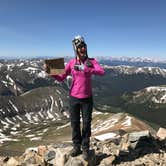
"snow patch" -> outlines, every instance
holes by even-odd
[[[35,135],[33,134],[28,134],[30,135],[28,135],[24,136],[28,138],[35,137]]]
[[[17,108],[11,101],[10,99],[9,102],[16,111],[17,112],[19,112]]]
[[[8,85],[6,81],[1,81],[7,88],[8,86]]]
[[[2,127],[5,129],[6,129],[10,126],[9,125],[8,123],[3,121],[2,119],[1,122],[4,126]]]
[[[56,92],[59,94],[61,94],[61,93],[57,88]]]
[[[47,73],[44,71],[40,71],[42,72],[39,72],[37,76],[41,78],[46,78],[47,77]]]
[[[63,102],[61,98],[59,98],[59,101],[62,108],[64,106]]]
[[[30,114],[28,113],[26,113],[25,116],[29,121],[30,122],[32,122],[32,119]]]
[[[128,116],[125,118],[127,120],[121,124],[127,127],[130,126],[131,126],[131,118],[132,117]]]
[[[57,130],[64,128],[71,125],[69,124],[71,123],[68,123],[62,126],[57,127]]]
[[[16,135],[20,132],[17,131],[13,132],[15,131],[11,131],[10,134],[12,135]]]
[[[35,138],[30,138],[31,141],[37,140],[41,140],[43,138],[41,137],[33,137]]]
[[[22,70],[27,71],[31,73],[36,73],[36,71],[40,70],[38,69],[33,67],[29,67],[25,69]]]
[[[100,141],[103,141],[114,138],[118,135],[112,132],[109,133],[101,134],[102,135],[95,136],[95,140],[96,139]]]
[[[92,129],[92,132],[97,132],[101,131],[106,130],[114,126],[114,124],[118,122],[118,119],[111,119],[107,120],[102,123],[100,121],[100,125],[94,127],[96,128]]]
[[[12,124],[16,124],[10,120],[10,119],[6,117],[5,119],[8,123]]]

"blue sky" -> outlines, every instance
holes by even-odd
[[[88,45],[88,52],[91,57],[100,56],[106,56],[119,57],[123,56],[134,57],[144,57],[151,58],[166,59],[166,0],[0,0],[0,58],[16,58],[14,57],[23,58],[45,56],[59,57],[68,56],[74,56],[74,54],[71,43],[74,36],[79,34],[84,36]]]

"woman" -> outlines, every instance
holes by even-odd
[[[88,58],[87,50],[87,46],[85,42],[83,37],[79,36],[76,36],[72,42],[76,56],[76,57],[70,60],[65,67],[65,74],[57,75],[52,75],[55,79],[59,81],[63,81],[68,75],[72,75],[72,83],[70,89],[70,99],[69,97],[70,103],[70,117],[71,121],[72,133],[73,148],[70,153],[72,157],[76,156],[80,154],[81,154],[81,145],[82,147],[82,151],[83,157],[86,161],[88,158],[89,152],[89,148],[91,132],[91,124],[92,116],[93,102],[92,91],[91,78],[92,74],[99,75],[104,75],[104,69],[100,66],[96,60],[92,58]],[[81,132],[80,125],[80,113],[82,114],[83,126]]]

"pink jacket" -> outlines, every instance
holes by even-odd
[[[56,75],[52,75],[56,80],[61,82],[62,81],[69,75],[72,75],[72,82],[70,90],[70,95],[77,98],[86,98],[91,96],[92,95],[92,91],[91,78],[92,74],[99,75],[104,75],[105,71],[104,70],[95,59],[90,59],[90,60],[93,65],[93,67],[87,67],[85,64],[86,60],[84,63],[84,70],[80,71],[75,70],[74,67],[74,66],[76,62],[76,58],[72,59],[66,64],[65,69],[65,74]]]

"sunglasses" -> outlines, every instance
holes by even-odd
[[[84,47],[85,49],[87,47],[85,43],[80,43],[77,47],[77,48],[81,48],[80,49]]]

